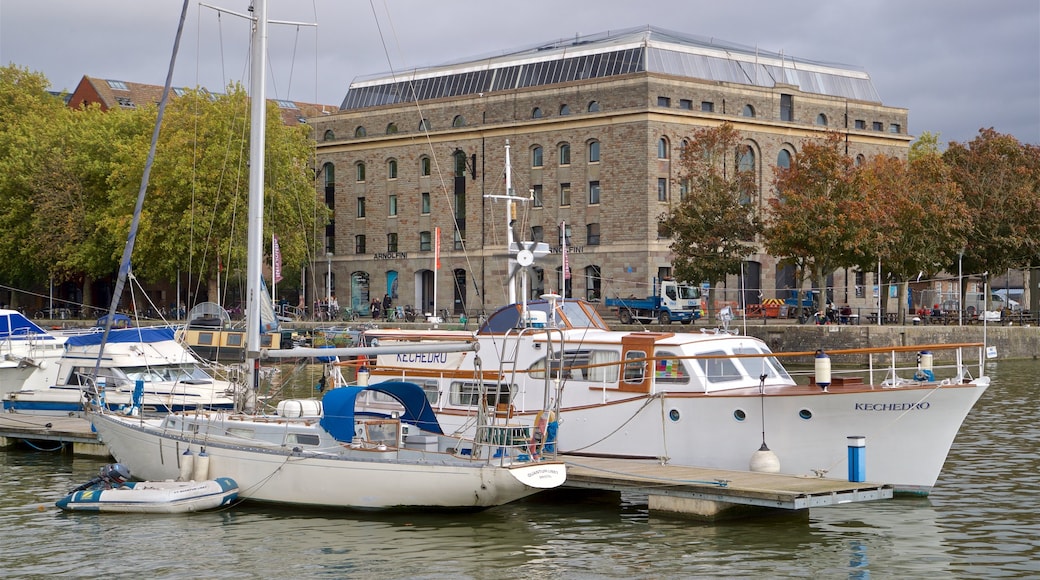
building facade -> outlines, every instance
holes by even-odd
[[[533,297],[550,290],[588,299],[649,294],[652,279],[671,274],[670,240],[659,236],[658,219],[685,194],[679,183],[679,152],[694,130],[732,122],[751,149],[733,165],[755,172],[760,194],[752,202],[764,210],[776,165],[787,165],[805,142],[838,130],[844,135],[848,154],[859,162],[879,153],[905,158],[909,144],[906,109],[882,105],[867,73],[846,67],[806,61],[649,27],[548,43],[503,56],[355,80],[338,112],[309,119],[315,130],[318,190],[335,214],[313,268],[319,283],[311,296],[336,295],[339,303],[364,313],[372,299],[390,295],[394,303],[469,315],[507,303],[507,224],[515,219],[515,231],[523,240],[545,241],[553,252],[531,265],[529,294]],[[749,258],[741,281],[734,275],[721,290],[722,300],[754,302],[790,294],[794,274],[763,253]],[[874,304],[871,273],[841,272],[827,285],[831,300],[866,306]],[[508,145],[512,193],[529,199],[512,213],[498,196],[505,195]],[[569,277],[562,271],[564,247]]]

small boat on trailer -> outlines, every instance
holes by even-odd
[[[75,489],[56,503],[57,507],[67,511],[145,513],[183,513],[207,510],[230,504],[238,497],[238,485],[232,478],[224,477],[202,481],[131,481],[128,470],[121,464],[117,463],[104,466],[98,477]]]

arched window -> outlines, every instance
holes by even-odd
[[[418,129],[420,132],[429,131],[430,129],[430,125],[428,120],[424,118],[420,121]]]
[[[335,182],[335,166],[331,163],[325,163],[323,166],[324,181],[327,192],[329,188],[334,188]]]
[[[745,104],[742,110],[742,116],[751,118],[755,117],[755,110],[753,106],[749,104]]]
[[[366,168],[364,162],[358,162],[356,165],[356,181],[360,182],[364,182],[366,178]]]
[[[363,137],[367,136],[367,132],[364,126],[359,126],[355,129],[354,136],[357,137]]]
[[[754,173],[756,166],[755,152],[750,145],[744,145],[738,148],[737,157],[737,168],[738,172],[750,172]],[[742,191],[740,195],[740,203],[745,205],[751,203],[751,191]]]
[[[790,152],[786,149],[781,149],[777,157],[777,167],[785,169],[789,169],[791,166],[792,156]]]
[[[571,112],[569,105],[565,104],[561,104],[559,112],[560,116],[565,116],[570,114]]]
[[[420,176],[431,176],[431,160],[428,156],[424,156],[420,158]]]
[[[590,112],[599,112],[600,110],[600,104],[596,101],[592,101],[588,104],[587,111]]]
[[[570,145],[567,143],[561,143],[559,146],[559,165],[569,165],[571,161],[570,154]]]
[[[816,118],[816,125],[821,126],[828,126],[828,121],[827,116],[823,113],[819,113]]]
[[[539,107],[535,107],[532,111],[531,117],[535,119],[541,118],[543,117],[543,113],[541,109]]]
[[[595,140],[591,140],[587,145],[588,151],[588,163],[598,163],[600,160],[600,142]]]
[[[335,139],[334,132],[330,129],[325,131],[323,138],[324,141],[331,141]]]
[[[453,119],[452,123],[452,127],[456,127],[456,128],[465,126],[466,124],[465,118],[461,115],[456,115]]]
[[[398,162],[394,159],[390,159],[387,163],[387,175],[388,179],[397,179],[398,175]]]
[[[531,150],[531,163],[532,167],[543,167],[543,148],[540,146],[534,146]]]
[[[396,124],[397,123],[389,123],[387,126],[386,130],[386,134],[389,135],[398,133],[398,128]]]
[[[669,159],[669,144],[667,138],[662,137],[658,139],[657,148],[657,155],[658,159]]]
[[[861,166],[866,162],[865,157],[863,154],[858,154],[855,158],[855,166]]]

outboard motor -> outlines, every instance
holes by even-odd
[[[109,489],[120,486],[130,480],[130,473],[126,466],[120,463],[115,463],[106,465],[99,470],[99,475],[87,482],[73,489],[70,493],[87,490],[96,487],[102,489]]]

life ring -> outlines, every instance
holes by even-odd
[[[542,410],[537,413],[535,420],[529,445],[530,454],[535,455],[540,454],[545,445],[549,425],[554,419],[554,414],[552,411]]]

